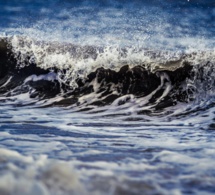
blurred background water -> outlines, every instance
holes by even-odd
[[[168,0],[162,1],[122,1],[118,0],[106,1],[59,1],[55,0],[51,1],[13,1],[0,1],[1,25],[1,34],[11,35],[18,34],[29,36],[39,39],[52,40],[68,42],[76,42],[80,44],[100,44],[111,45],[115,44],[126,45],[132,45],[144,47],[160,47],[174,50],[177,46],[184,49],[191,47],[198,48],[214,48],[214,16],[215,18],[214,2],[210,0],[205,1],[195,0],[185,1],[187,0],[177,1]]]

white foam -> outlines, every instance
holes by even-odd
[[[62,43],[37,41],[28,37],[13,36],[11,39],[12,49],[18,61],[19,66],[26,66],[26,59],[30,56],[29,62],[33,61],[38,66],[44,69],[49,69],[58,68],[58,74],[50,73],[47,77],[43,76],[38,77],[32,76],[31,79],[45,79],[52,80],[57,79],[65,83],[69,83],[73,87],[77,87],[76,78],[86,79],[90,73],[101,67],[118,71],[122,66],[127,65],[133,67],[137,65],[141,65],[153,71],[157,69],[168,69],[173,70],[183,65],[183,62],[187,62],[193,65],[206,63],[208,61],[213,62],[215,61],[214,52],[213,50],[203,52],[195,50],[188,51],[184,54],[180,52],[162,51],[153,51],[134,48],[136,47],[128,47],[124,49],[118,46],[109,46],[102,48],[96,46],[92,47],[75,45]]]
[[[18,159],[26,163],[31,163],[33,161],[32,157],[26,157],[22,155],[15,151],[8,150],[3,148],[0,148],[0,154],[1,158],[5,159],[4,158]]]
[[[78,176],[73,169],[69,162],[57,161],[50,160],[43,156],[42,155],[34,158],[30,156],[23,156],[17,152],[11,150],[5,149],[1,149],[1,158],[3,156],[5,158],[3,162],[1,159],[0,164],[5,163],[7,171],[0,169],[1,176],[0,181],[0,194],[22,194],[27,195],[31,194],[35,195],[39,193],[43,195],[56,194],[85,194],[80,183]],[[18,165],[22,163],[22,167]],[[11,160],[11,156],[12,157],[14,161]],[[10,185],[10,187],[7,186]]]
[[[57,75],[58,74],[51,72],[50,73],[42,75],[36,76],[38,75],[32,75],[26,78],[24,82],[25,83],[29,82],[30,81],[36,81],[43,80],[52,81],[57,80]]]

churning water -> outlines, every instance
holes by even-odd
[[[215,2],[211,0],[200,0],[130,1],[124,0],[62,1],[54,0],[40,1],[26,0],[20,1],[13,0],[9,1],[0,1],[0,13],[1,17],[0,28],[0,195],[46,195],[71,194],[144,195],[167,194],[171,195],[190,194],[214,194],[215,188],[215,72]]]

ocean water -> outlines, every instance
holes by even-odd
[[[57,0],[37,1],[29,0],[0,1],[0,178],[0,195],[72,195],[151,195],[214,194],[215,190],[215,70],[215,2],[211,0],[156,0],[146,1],[136,0],[132,1],[122,0],[83,0],[79,1]]]

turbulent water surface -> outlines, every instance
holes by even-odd
[[[0,28],[0,195],[25,195],[92,194],[123,195],[144,194],[149,195],[162,194],[166,195],[195,194],[214,194],[215,188],[215,79],[215,4],[214,0],[184,0],[176,1],[170,0],[132,1],[108,0],[78,1],[56,0],[40,1],[26,0],[20,1],[13,0],[9,1],[0,1],[0,13],[1,17]]]

